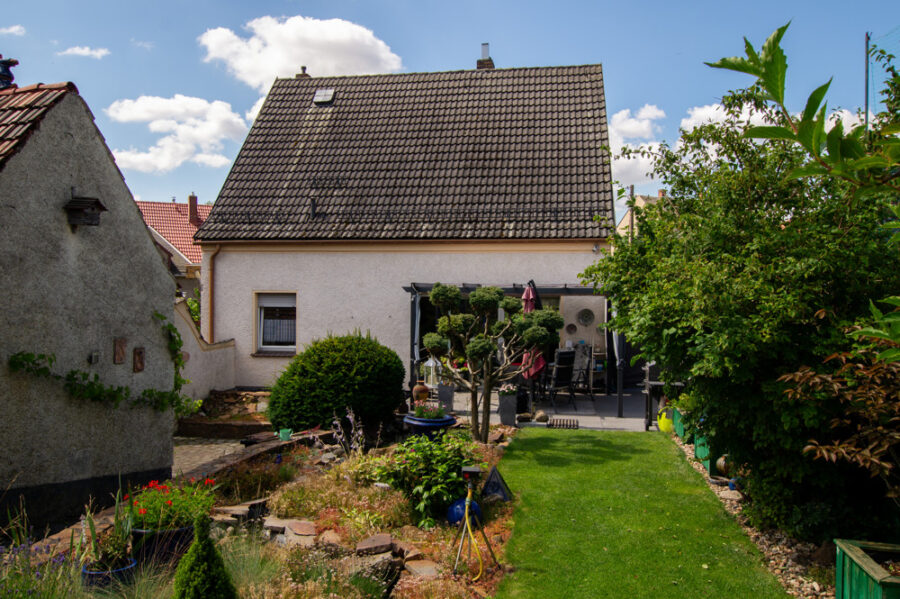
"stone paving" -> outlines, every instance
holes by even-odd
[[[242,451],[244,447],[239,441],[231,439],[209,439],[190,437],[176,437],[174,439],[174,446],[173,475],[177,476],[190,471],[206,463],[236,452]]]
[[[623,395],[623,418],[617,418],[617,395],[595,394],[593,401],[587,394],[577,394],[574,408],[567,392],[561,392],[557,395],[555,408],[548,402],[535,405],[535,410],[543,410],[551,417],[574,418],[578,420],[579,428],[593,430],[615,430],[644,431],[644,398],[639,389],[627,389]],[[454,396],[454,413],[458,416],[468,418],[468,393],[456,392]],[[492,398],[491,415],[491,424],[500,424],[497,395]],[[518,426],[537,426],[546,427],[545,423],[528,422]]]

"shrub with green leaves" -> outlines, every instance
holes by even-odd
[[[196,519],[194,526],[194,541],[178,565],[174,580],[174,599],[237,599],[238,595],[221,555],[209,535],[210,518],[203,516]]]
[[[462,477],[461,468],[479,463],[475,445],[468,436],[455,432],[440,434],[433,441],[424,435],[413,435],[399,445],[393,455],[385,457],[375,468],[374,477],[402,492],[409,498],[413,508],[420,518],[420,523],[433,523],[433,518],[442,516],[447,507],[455,500],[465,496],[466,484]]]
[[[275,429],[288,428],[299,430],[330,424],[335,415],[344,415],[349,407],[365,425],[371,427],[388,419],[402,400],[402,389],[405,372],[403,364],[396,352],[382,345],[369,335],[353,334],[344,336],[333,336],[315,341],[294,358],[273,387],[267,414]]]

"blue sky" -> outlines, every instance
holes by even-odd
[[[417,72],[474,68],[482,42],[489,42],[497,68],[602,63],[612,141],[633,144],[677,140],[679,127],[709,116],[725,91],[749,84],[749,77],[708,68],[702,62],[742,53],[744,35],[757,46],[780,24],[793,21],[783,43],[788,56],[788,104],[799,111],[809,91],[834,76],[828,106],[856,110],[864,100],[864,32],[900,55],[900,14],[896,1],[840,2],[758,1],[754,2],[660,1],[474,1],[434,2],[423,0],[237,1],[147,2],[46,0],[39,3],[13,3],[0,14],[0,54],[21,61],[14,71],[18,85],[73,81],[92,110],[133,194],[141,199],[163,201],[197,192],[202,202],[215,199],[249,126],[253,109],[275,76],[291,76],[306,64],[312,76],[380,72]],[[614,178],[638,185],[638,192],[652,193],[657,185],[643,177],[644,165],[615,163]]]

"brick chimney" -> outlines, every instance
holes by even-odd
[[[189,223],[195,226],[200,226],[201,223],[198,211],[198,204],[197,206],[198,199],[196,195],[192,192],[188,197],[189,209]]]
[[[489,47],[489,43],[482,43],[482,54],[481,59],[478,60],[475,67],[479,70],[486,69],[494,69],[495,67],[494,63],[490,55]]]
[[[294,74],[296,79],[304,78],[308,78],[312,77],[307,73],[307,68],[304,64],[304,66],[301,66],[301,73]]]

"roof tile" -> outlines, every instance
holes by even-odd
[[[68,92],[78,93],[76,86],[70,82],[50,84],[34,84],[24,87],[11,86],[0,91],[0,169],[2,169],[9,157],[19,150],[27,139],[39,125],[49,106],[53,105]]]
[[[210,217],[195,236],[200,241],[269,239],[292,240],[339,239],[529,239],[606,237],[610,231],[592,218],[598,214],[612,220],[613,201],[609,157],[603,148],[608,138],[601,65],[276,80],[230,172]],[[317,89],[336,89],[332,104],[319,106],[311,101]]]
[[[200,264],[202,259],[202,251],[199,245],[194,244],[193,237],[199,227],[189,223],[189,205],[185,203],[142,201],[136,201],[145,223],[169,242],[194,264]],[[201,223],[207,219],[213,206],[198,204],[197,208]]]

